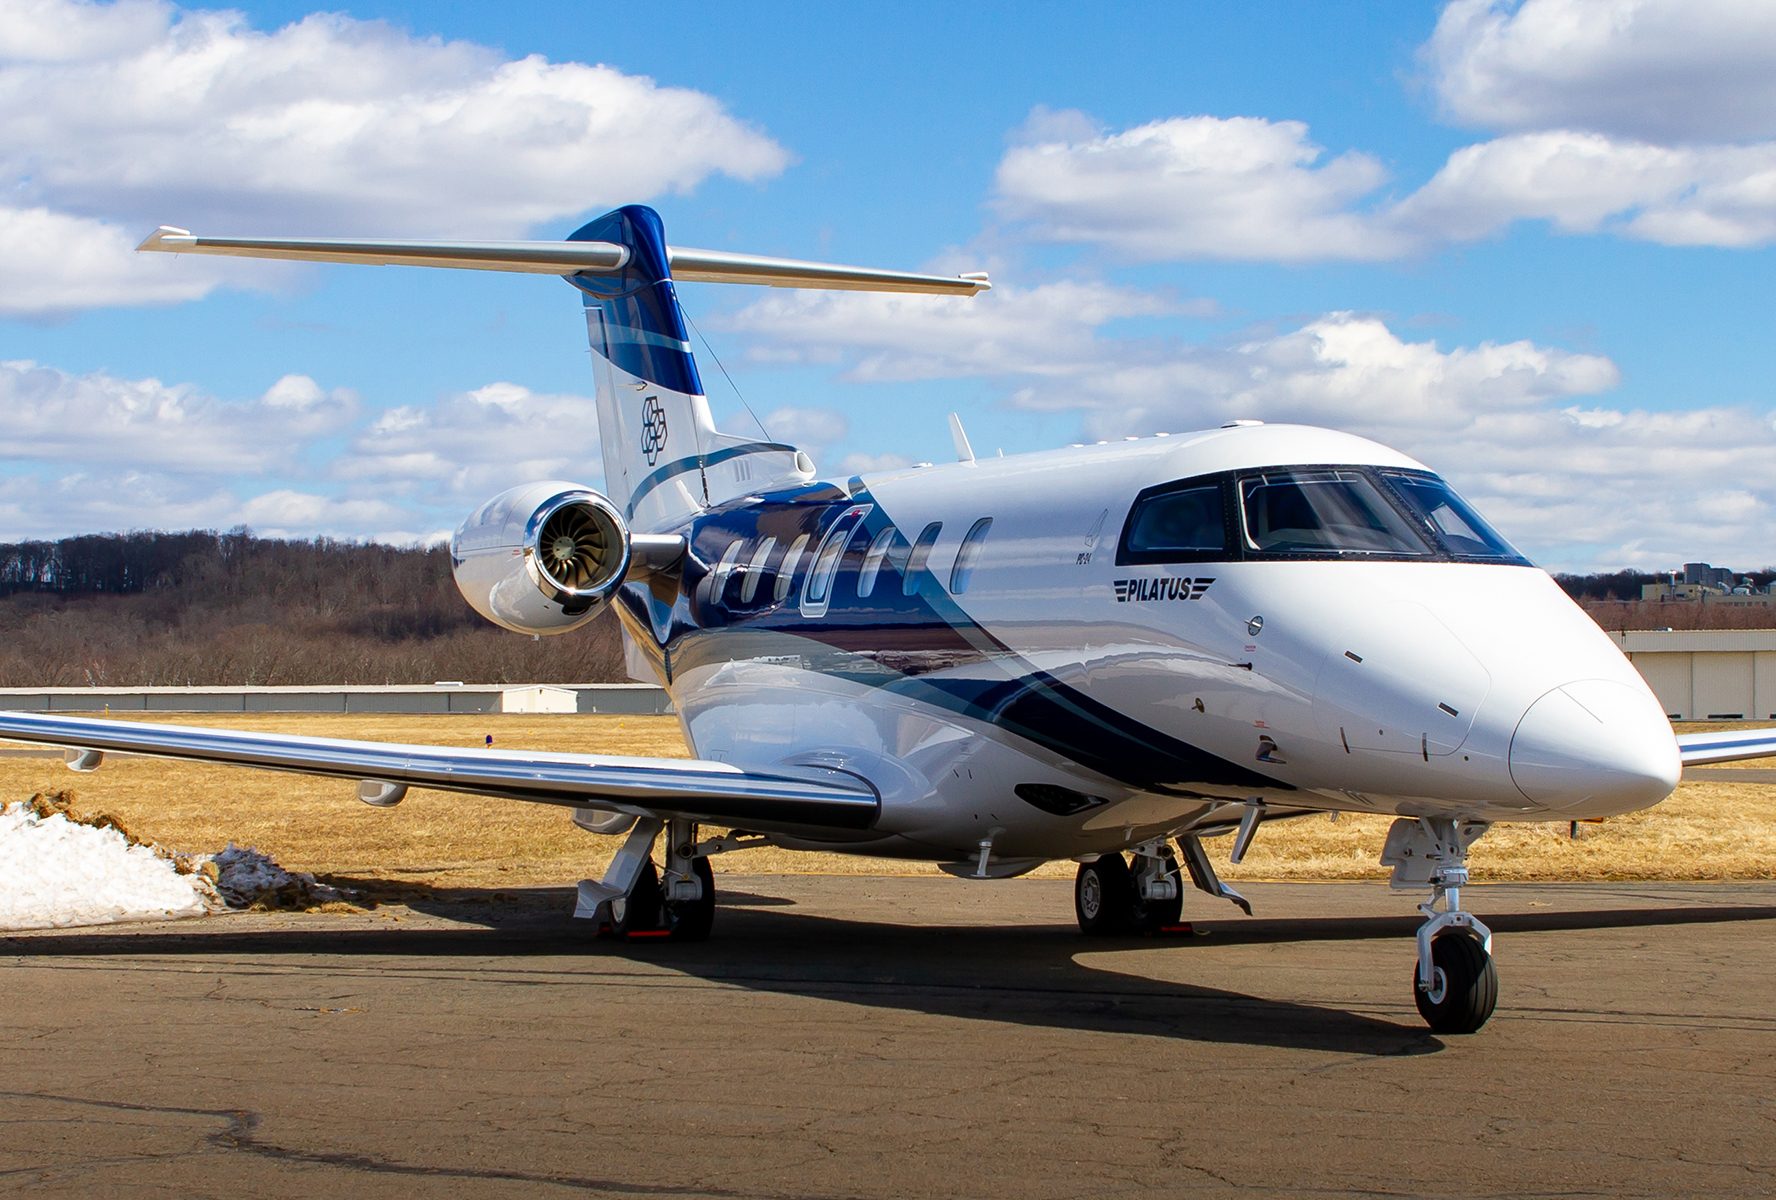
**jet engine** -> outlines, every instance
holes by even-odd
[[[569,482],[547,481],[509,489],[472,512],[450,541],[454,580],[468,603],[488,620],[514,632],[536,635],[564,634],[591,621],[624,581],[631,564],[631,538],[616,505],[595,490]]]

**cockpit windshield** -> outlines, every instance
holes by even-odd
[[[1519,560],[1523,556],[1495,531],[1459,496],[1440,478],[1429,475],[1396,471],[1382,471],[1381,476],[1405,501],[1416,517],[1437,536],[1455,557]]]
[[[1445,481],[1427,472],[1392,467],[1317,465],[1230,471],[1174,481],[1144,489],[1131,506],[1117,554],[1121,564],[1289,559],[1464,561],[1529,565],[1527,560],[1484,521]]]
[[[1324,555],[1328,552],[1353,555],[1422,556],[1435,552],[1413,529],[1373,482],[1358,470],[1335,469],[1306,471],[1285,470],[1241,478],[1240,497],[1247,548],[1267,553]]]

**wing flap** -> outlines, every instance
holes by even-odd
[[[1776,757],[1776,728],[1682,734],[1677,737],[1683,764],[1688,766],[1771,757]]]
[[[880,799],[867,782],[841,772],[811,767],[764,773],[713,761],[488,750],[362,741],[20,713],[0,713],[0,737],[96,752],[120,752],[342,778],[394,788],[420,787],[575,807],[593,806],[633,813],[688,818],[767,831],[868,829],[876,819]]]

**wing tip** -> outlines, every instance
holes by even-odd
[[[162,224],[136,247],[137,252],[151,251],[174,252],[190,248],[196,244],[197,240],[189,230]]]

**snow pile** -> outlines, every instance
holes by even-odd
[[[117,825],[82,824],[65,812],[25,803],[11,803],[0,809],[0,929],[48,928],[201,915],[221,905],[206,880],[181,872],[174,861],[129,839]]]
[[[231,844],[215,855],[182,855],[137,840],[109,816],[83,817],[71,809],[69,795],[60,793],[0,807],[0,930],[38,929],[196,916],[228,909],[258,908],[303,909],[346,898],[345,892],[319,883],[311,874],[287,872],[265,853]]]

